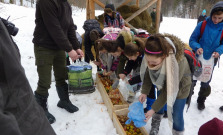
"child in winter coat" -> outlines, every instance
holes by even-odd
[[[104,19],[105,17],[104,22],[104,28],[109,27],[119,28],[122,29],[124,25],[124,21],[121,15],[119,15],[121,14],[117,12],[116,13],[115,8],[113,4],[108,4],[105,6],[104,13]]]
[[[202,22],[201,22],[197,25],[190,38],[189,44],[191,48],[195,51],[197,55],[203,55],[204,60],[210,60],[211,57],[214,57],[216,60],[223,52],[223,41],[220,39],[222,34],[223,26],[223,1],[220,1],[214,5],[211,11],[210,17],[207,17],[206,21],[206,25],[202,35],[201,34],[201,30]],[[205,104],[204,104],[206,99],[210,94],[211,93],[211,89],[210,85],[211,79],[207,82],[201,82],[200,90],[198,96],[199,94],[197,101],[199,110],[203,110],[205,108]]]
[[[133,70],[132,77],[132,78],[127,81],[129,87],[128,87],[130,91],[129,92],[129,96],[127,101],[131,103],[132,102],[133,102],[135,96],[135,92],[140,89],[141,85],[140,72],[140,67],[142,60],[142,59],[144,55],[144,42],[139,38],[135,38],[135,40],[134,41],[127,44],[124,49],[124,54],[128,59],[126,64],[124,68],[124,71],[120,74],[119,75],[120,79],[125,80],[127,75],[129,75]]]
[[[109,76],[113,74],[115,75],[114,71],[115,72],[116,71],[118,63],[119,63],[119,59],[115,57],[108,53],[104,47],[104,45],[112,42],[114,41],[102,40],[104,39],[100,39],[96,41],[96,45],[97,49],[99,52],[99,54],[100,64],[103,70],[103,75],[105,76]]]
[[[140,69],[140,74],[143,81],[142,89],[141,93],[143,93],[139,96],[139,100],[142,104],[150,92],[153,85],[156,85],[158,92],[158,96],[156,101],[152,104],[152,109],[148,111],[145,115],[146,119],[146,123],[152,116],[152,127],[149,135],[157,135],[159,130],[160,123],[163,116],[164,110],[164,106],[167,102],[167,109],[169,125],[172,130],[173,135],[179,135],[183,134],[184,130],[184,124],[183,113],[184,107],[186,103],[186,100],[189,94],[191,83],[191,75],[190,77],[191,72],[187,60],[184,55],[184,44],[181,40],[174,36],[166,34],[164,35],[158,34],[149,37],[145,44],[145,52],[144,50],[145,55],[141,66],[145,67]]]

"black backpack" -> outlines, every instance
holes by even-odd
[[[95,19],[89,19],[85,21],[83,26],[83,30],[84,28],[85,32],[89,32],[94,29],[98,30],[99,28],[100,30],[100,25],[98,21]]]

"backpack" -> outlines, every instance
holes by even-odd
[[[207,22],[205,19],[202,23],[200,31],[200,37],[199,40],[201,38],[205,29]],[[223,29],[222,31],[220,41],[222,40],[223,36]]]
[[[85,21],[83,26],[83,30],[84,28],[85,32],[88,31],[89,32],[94,29],[99,30],[100,29],[100,25],[98,21],[95,19],[89,19]]]
[[[184,54],[188,62],[190,68],[191,74],[191,76],[199,77],[202,73],[202,64],[197,58],[195,54],[192,50],[186,49],[184,49]]]

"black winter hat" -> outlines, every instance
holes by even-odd
[[[112,11],[116,11],[115,10],[114,4],[108,4],[104,7],[106,8],[110,8]]]
[[[211,11],[210,16],[214,15],[212,14],[218,11],[223,11],[223,1],[219,1],[221,2],[218,2],[213,6]]]

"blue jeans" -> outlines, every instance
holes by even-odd
[[[184,99],[176,99],[176,100],[173,106],[173,115],[172,113],[173,121],[173,129],[177,131],[183,131],[184,129],[184,123],[183,112],[186,102],[186,98]],[[164,114],[165,106],[158,112],[156,113],[158,114]]]

